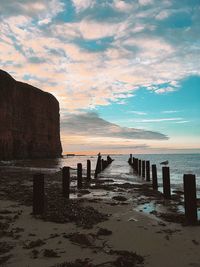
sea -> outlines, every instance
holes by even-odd
[[[162,191],[162,165],[160,163],[164,161],[169,161],[170,172],[171,188],[177,190],[183,190],[183,174],[194,174],[196,177],[197,193],[197,197],[200,198],[200,154],[133,154],[133,157],[143,160],[149,160],[151,164],[156,164],[158,176],[159,190]],[[72,175],[76,175],[77,164],[82,162],[83,170],[83,174],[87,173],[86,172],[87,160],[89,159],[91,162],[92,176],[96,166],[97,156],[81,155],[64,155],[62,158],[52,159],[19,160],[9,161],[0,161],[0,168],[21,169],[27,169],[35,171],[47,173],[51,172],[52,173],[60,171],[61,167],[67,166],[71,167]],[[136,176],[131,168],[127,163],[129,156],[128,154],[117,154],[109,156],[114,160],[110,166],[103,171],[100,175],[103,178],[108,178],[113,180],[118,183],[122,183],[126,182],[133,183],[140,183],[145,181],[140,177]],[[105,160],[107,155],[102,155]]]

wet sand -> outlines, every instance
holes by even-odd
[[[143,266],[156,267],[170,267],[189,266],[200,267],[200,226],[187,226],[180,208],[183,203],[182,192],[177,192],[170,201],[164,200],[161,193],[153,191],[148,184],[114,184],[112,180],[104,180],[100,178],[94,183],[81,190],[77,191],[75,187],[71,187],[71,199],[68,201],[61,196],[61,173],[45,174],[46,205],[45,212],[42,216],[32,216],[32,183],[33,171],[9,170],[4,168],[0,172],[0,250],[0,266],[21,267],[51,267],[55,266],[84,267],[91,267],[95,266],[104,267],[114,266],[119,267]]]

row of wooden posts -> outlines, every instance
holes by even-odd
[[[191,174],[183,174],[184,194],[185,216],[187,222],[190,224],[196,224],[198,220],[197,208],[196,185],[196,179],[195,175]],[[158,190],[158,189],[157,166],[155,164],[151,165],[151,170],[150,169],[150,161],[148,160],[143,160],[133,157],[131,153],[128,162],[130,166],[132,166],[133,169],[136,175],[140,176],[145,179],[146,179],[147,182],[151,181],[150,171],[153,171],[152,172],[152,187],[154,190]],[[171,198],[170,171],[170,169],[168,166],[164,166],[163,165],[162,170],[163,193],[164,198],[169,199]]]
[[[42,214],[44,211],[45,196],[44,183],[44,174],[40,173],[38,174],[34,174],[33,179],[33,214],[38,215],[38,214]],[[92,178],[91,175],[91,161],[87,160],[86,178],[83,180],[82,168],[82,164],[80,163],[77,164],[77,186],[78,190],[83,188],[83,183],[89,184],[90,183]],[[62,170],[62,191],[63,197],[69,199],[70,195],[70,167],[63,167]],[[113,160],[108,156],[107,155],[107,160],[102,159],[100,154],[98,155],[95,172],[94,177],[95,178],[97,178],[98,174],[111,164]]]
[[[97,178],[98,174],[101,172],[111,164],[113,160],[111,158],[108,154],[107,159],[107,160],[102,159],[101,155],[99,153],[97,160],[97,162],[95,170],[94,178]]]

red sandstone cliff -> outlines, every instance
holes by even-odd
[[[13,159],[36,158],[51,158],[60,157],[62,151],[60,139],[60,131],[59,104],[55,97],[52,95],[25,83],[19,82],[13,79],[9,74],[4,71],[0,70],[0,160]]]

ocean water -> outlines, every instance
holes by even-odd
[[[176,189],[183,190],[183,174],[195,174],[196,176],[197,189],[198,197],[200,197],[200,154],[145,154],[143,155],[133,154],[134,157],[144,160],[150,160],[151,164],[157,164],[158,182],[161,189],[162,181],[162,165],[160,165],[160,162],[168,160],[169,162],[170,172],[171,186]],[[67,166],[73,168],[72,173],[73,174],[77,173],[76,172],[77,163],[82,163],[84,172],[86,171],[87,159],[91,159],[91,164],[92,172],[93,174],[96,164],[97,156],[65,156],[62,158],[57,159],[27,160],[21,160],[5,162],[0,162],[1,168],[28,169],[37,170],[41,172],[55,172],[59,171],[62,167]],[[129,155],[110,155],[114,160],[112,164],[101,173],[101,177],[114,179],[117,182],[136,182],[140,183],[142,180],[142,178],[135,175],[131,167],[127,163]],[[101,156],[106,159],[106,156]]]

